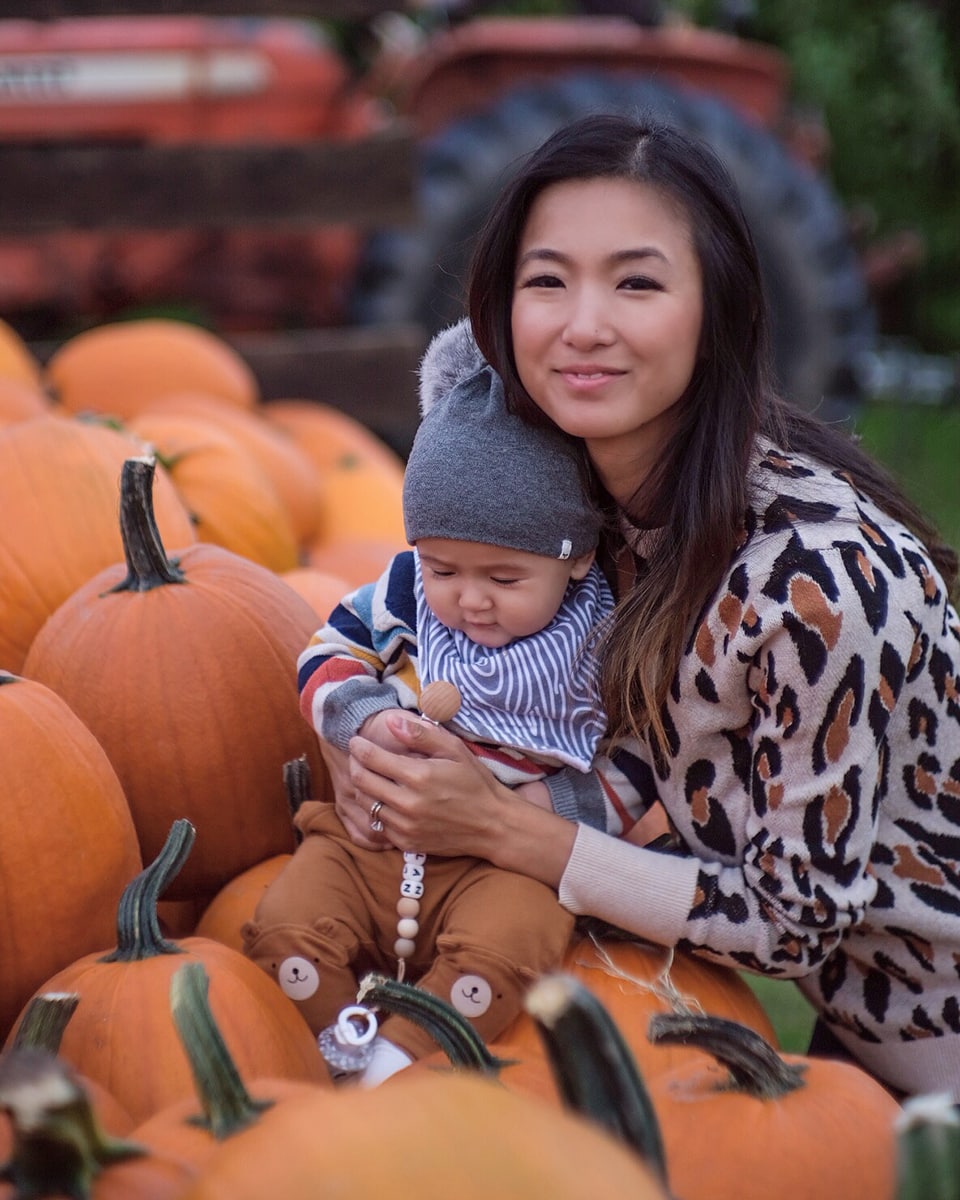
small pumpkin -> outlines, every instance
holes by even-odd
[[[125,561],[98,573],[71,596],[46,623],[30,647],[28,673],[60,694],[100,741],[122,782],[146,861],[156,857],[174,819],[187,817],[197,829],[196,849],[166,896],[170,900],[210,898],[228,881],[256,862],[293,849],[294,835],[282,781],[282,763],[306,754],[321,798],[327,779],[317,737],[300,715],[295,662],[316,626],[315,613],[270,570],[217,546],[198,542],[168,560],[152,511],[151,491],[156,465],[152,457],[128,458],[121,474],[120,518]]]
[[[238,1068],[247,1076],[281,1077],[329,1086],[329,1077],[314,1038],[294,1004],[243,954],[208,938],[193,937],[172,941],[163,937],[157,917],[157,901],[190,853],[195,832],[188,821],[181,819],[172,824],[168,839],[157,859],[126,885],[116,915],[116,946],[111,952],[90,953],[70,963],[44,983],[39,991],[76,993],[79,1005],[63,1033],[59,1053],[78,1073],[100,1082],[139,1123],[167,1104],[193,1095],[193,1079],[170,1013],[170,987],[173,974],[184,962],[201,961],[210,978],[210,1004],[225,1038],[235,1045]]]
[[[780,1200],[814,1200],[827,1196],[842,1196],[847,1200],[893,1200],[896,1180],[896,1121],[901,1108],[891,1094],[865,1071],[851,1062],[777,1053],[762,1036],[736,1022],[708,1015],[658,1013],[651,1018],[649,1035],[654,1046],[685,1046],[697,1051],[697,1057],[650,1078],[649,1089],[662,1131],[671,1190],[683,1200],[768,1200],[771,1168],[777,1171],[776,1194]]]

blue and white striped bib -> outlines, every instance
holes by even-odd
[[[558,613],[544,630],[497,649],[474,644],[462,631],[447,628],[433,615],[424,598],[420,561],[416,555],[416,582],[418,659],[421,687],[440,678],[456,685],[462,698],[461,708],[448,727],[471,737],[547,758],[582,771],[590,769],[606,727],[598,690],[598,664],[592,643],[600,624],[613,609],[614,600],[606,581],[595,563],[583,580],[571,582]]]

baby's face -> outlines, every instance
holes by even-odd
[[[543,629],[555,616],[571,579],[582,579],[592,563],[593,553],[578,559],[558,560],[535,554],[485,544],[438,538],[423,538],[416,544],[421,561],[425,600],[441,624],[461,631],[473,642],[489,648],[502,647],[517,638],[528,636]]]

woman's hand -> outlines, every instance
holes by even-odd
[[[519,798],[490,772],[453,733],[397,709],[381,714],[390,733],[402,747],[401,753],[372,741],[364,732],[350,741],[350,775],[355,795],[364,798],[369,825],[369,805],[379,800],[378,816],[391,843],[399,848],[447,856],[471,855],[535,877],[554,886],[558,885],[575,838],[576,825]]]
[[[384,833],[372,830],[370,810],[375,799],[358,793],[351,776],[350,755],[321,740],[320,748],[333,787],[336,811],[353,842],[368,849],[382,850],[392,847]],[[375,714],[366,720],[361,728],[363,738],[395,753],[402,754],[406,752],[404,745],[392,734],[385,720],[386,711]]]

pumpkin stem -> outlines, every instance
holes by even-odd
[[[190,1119],[209,1131],[217,1140],[222,1140],[255,1121],[274,1102],[254,1100],[249,1094],[213,1016],[208,999],[209,980],[203,965],[197,961],[186,963],[174,973],[170,990],[172,1017],[191,1070],[204,1114]]]
[[[102,1130],[88,1095],[72,1069],[55,1055],[39,1047],[25,1046],[9,1050],[0,1057],[0,1108],[9,1115],[13,1135],[10,1159],[0,1167],[0,1177],[13,1185],[13,1195],[21,1200],[46,1196],[63,1195],[85,1200],[91,1195],[93,1180],[105,1166],[146,1153],[143,1147],[127,1140],[115,1138]]]
[[[896,1200],[955,1200],[960,1194],[960,1110],[945,1093],[908,1097],[894,1123],[897,1136],[897,1181]]]
[[[653,1015],[648,1026],[648,1039],[655,1044],[692,1046],[709,1054],[727,1069],[731,1088],[765,1100],[783,1096],[804,1086],[804,1065],[788,1063],[758,1032],[725,1017],[692,1013],[658,1013]]]
[[[166,841],[156,859],[139,873],[126,887],[120,898],[117,917],[117,947],[98,961],[105,962],[137,961],[165,954],[182,953],[181,947],[164,937],[160,925],[157,907],[158,899],[182,867],[192,848],[196,835],[195,827],[184,817],[173,822]]]
[[[626,1145],[635,1150],[666,1187],[666,1164],[661,1132],[654,1107],[633,1055],[614,1021],[599,999],[575,978],[561,972],[543,976],[528,990],[523,1005],[533,1019],[550,1063],[557,1089],[566,1104],[578,1114],[601,1125]]]
[[[156,461],[153,455],[128,458],[123,464],[120,479],[120,529],[128,572],[126,578],[108,590],[107,594],[130,591],[143,592],[167,584],[184,583],[186,577],[175,562],[168,559],[162,543],[154,512],[153,489]]]
[[[77,993],[49,992],[33,997],[27,1004],[12,1040],[11,1049],[30,1047],[43,1049],[52,1054],[58,1054],[66,1027],[77,1007],[80,998]]]
[[[474,1070],[484,1074],[496,1076],[507,1062],[492,1055],[483,1039],[464,1016],[440,998],[408,983],[377,974],[367,974],[361,982],[356,1001],[387,1012],[402,1015],[428,1032],[455,1067]]]
[[[285,790],[291,817],[295,817],[302,804],[312,798],[312,784],[310,767],[306,754],[285,762],[283,766],[283,778]],[[303,839],[300,830],[295,827],[296,841]]]

